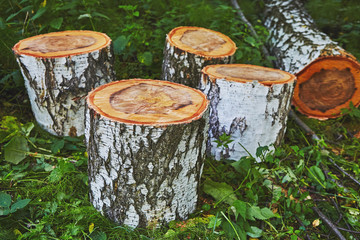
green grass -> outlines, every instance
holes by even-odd
[[[22,205],[12,213],[0,217],[0,239],[233,239],[241,239],[245,236],[264,239],[336,239],[327,225],[312,209],[315,205],[336,225],[346,230],[340,230],[347,239],[360,238],[359,207],[360,199],[359,186],[338,170],[327,158],[330,157],[347,172],[358,178],[360,173],[359,163],[360,141],[354,135],[360,131],[359,109],[352,108],[347,115],[337,119],[321,121],[300,116],[323,140],[316,144],[290,118],[283,143],[273,154],[262,157],[262,162],[256,164],[252,158],[243,158],[236,162],[206,160],[197,210],[185,221],[173,221],[169,225],[154,229],[131,229],[112,223],[95,210],[89,202],[87,179],[87,156],[82,138],[59,138],[49,135],[37,125],[33,117],[22,78],[10,48],[20,39],[41,33],[72,29],[87,29],[105,32],[113,39],[116,56],[115,68],[118,79],[135,78],[159,78],[165,34],[175,27],[181,25],[190,25],[206,27],[228,34],[238,45],[235,62],[270,66],[259,50],[266,37],[266,31],[258,20],[262,11],[254,11],[254,6],[262,6],[262,1],[245,1],[242,7],[259,32],[262,40],[254,42],[249,40],[250,34],[247,28],[237,17],[228,2],[219,0],[203,1],[173,1],[167,2],[163,0],[123,1],[121,5],[110,1],[48,1],[19,1],[8,1],[0,6],[0,60],[0,193],[0,206],[5,197],[11,196],[10,206],[21,200],[30,199],[28,205]],[[354,32],[346,32],[349,27],[356,29],[359,24],[355,16],[345,18],[353,1],[330,0],[321,11],[311,11],[321,27],[356,54],[358,50],[359,35]],[[20,163],[16,165],[5,161],[5,149],[10,149],[13,144],[27,153],[16,156]],[[330,15],[320,13],[335,4],[337,8],[330,8],[340,16],[330,26],[325,24]],[[310,10],[326,3],[317,0],[310,0],[307,5]],[[343,25],[344,20],[349,26]]]

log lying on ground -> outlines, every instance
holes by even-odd
[[[52,134],[60,136],[79,136],[84,134],[84,121],[85,99],[88,92],[99,85],[115,80],[115,74],[113,70],[113,65],[114,59],[111,47],[111,39],[106,35],[102,33],[90,31],[63,31],[39,35],[22,40],[15,45],[13,49],[18,63],[21,69],[31,104],[33,113],[40,126]]]
[[[109,83],[94,89],[88,96],[88,108],[86,112],[86,125],[85,136],[89,160],[89,177],[90,199],[95,208],[115,222],[133,227],[157,226],[175,219],[184,219],[195,210],[197,201],[199,184],[205,156],[208,126],[208,101],[202,92],[179,84],[165,81],[153,80],[133,79]]]
[[[202,70],[203,74],[202,82],[200,88],[207,96],[210,101],[210,118],[209,139],[207,145],[207,151],[214,155],[217,160],[223,158],[237,160],[249,153],[255,157],[256,155],[256,149],[260,146],[277,145],[281,142],[286,129],[287,116],[290,109],[292,96],[295,82],[295,76],[283,71],[264,67],[241,64],[221,64],[207,66]],[[217,147],[216,141],[224,133],[231,136],[232,142],[226,147]]]
[[[195,88],[199,86],[201,74],[201,69],[207,65],[214,64],[225,64],[231,62],[231,56],[236,52],[236,45],[231,39],[222,33],[207,29],[198,27],[185,26],[174,28],[167,36],[164,51],[164,58],[162,68],[162,79],[169,81],[183,84]]]
[[[341,115],[341,109],[349,107],[350,101],[356,106],[360,106],[360,66],[353,56],[347,53],[326,35],[318,30],[309,14],[305,10],[303,4],[298,0],[288,0],[284,1],[276,0],[267,0],[265,25],[269,29],[270,35],[270,39],[269,43],[273,54],[278,58],[278,62],[280,69],[297,75],[297,84],[295,88],[293,102],[300,112],[314,118],[321,119],[334,118]]]

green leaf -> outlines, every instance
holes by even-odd
[[[256,206],[252,206],[249,208],[247,208],[247,219],[254,221],[257,219],[263,220],[264,218],[261,213],[261,211],[260,207]]]
[[[12,205],[11,208],[10,212],[12,213],[18,210],[19,209],[21,209],[25,207],[31,200],[32,199],[22,199],[24,200],[19,200]]]
[[[148,52],[141,53],[143,54],[138,54],[138,56],[137,56],[140,63],[145,64],[143,65],[150,66],[152,63],[153,57],[152,53],[147,51]]]
[[[62,138],[61,140],[58,140],[53,143],[55,144],[52,144],[51,149],[52,153],[56,154],[60,152],[61,148],[62,150],[65,144],[65,142]]]
[[[325,180],[325,176],[320,168],[316,166],[311,166],[313,167],[309,167],[311,168],[309,169],[314,176],[322,182],[326,181]]]
[[[79,20],[83,18],[92,18],[91,14],[87,13],[85,14],[79,15],[78,20]]]
[[[235,213],[236,219],[239,214],[240,214],[240,216],[244,219],[246,219],[247,204],[244,202],[240,200],[236,200],[233,202],[233,206],[234,206],[236,210],[236,215]]]
[[[215,216],[210,216],[209,218],[209,222],[207,226],[207,228],[211,229],[215,229],[217,227],[221,225],[222,221],[222,219]]]
[[[256,41],[255,38],[254,38],[251,36],[246,36],[244,40],[246,40],[244,41],[248,43],[253,47],[257,46],[256,45]]]
[[[34,21],[35,20],[40,17],[46,12],[47,8],[48,7],[43,7],[45,8],[40,8],[36,13],[30,20]]]
[[[56,30],[60,29],[61,26],[63,22],[63,17],[59,17],[54,19],[50,22],[50,26],[53,28],[58,29]]]
[[[275,217],[274,213],[268,208],[265,207],[261,209],[261,213],[264,218],[267,219],[274,217]]]
[[[210,195],[217,201],[223,201],[230,205],[232,205],[235,200],[237,200],[237,198],[235,194],[234,193],[233,188],[229,185],[223,182],[221,183],[215,182],[211,180],[207,179],[204,183],[204,192],[209,195]]]
[[[5,208],[1,208],[0,206],[0,216],[4,216],[10,214],[10,208],[9,207]]]
[[[25,138],[21,136],[15,136],[4,146],[5,160],[11,163],[16,164],[20,163],[26,156],[26,154],[29,150],[28,144],[26,138]]]
[[[249,157],[243,157],[238,161],[234,161],[236,162],[231,163],[231,165],[236,171],[245,175],[247,174],[251,167],[251,158]]]
[[[107,240],[107,237],[105,233],[101,231],[95,231],[97,230],[93,231],[90,235],[90,238],[93,240]]]
[[[29,136],[30,133],[34,127],[34,123],[30,122],[27,123],[22,126],[21,127],[22,132],[26,135],[24,136]]]
[[[247,232],[247,236],[248,235],[253,238],[258,238],[262,236],[263,232],[263,231],[255,226],[251,226],[251,232]]]
[[[0,192],[0,207],[3,208],[10,207],[11,203],[11,196],[9,194],[2,192]]]
[[[118,55],[122,53],[122,52],[125,48],[128,43],[129,39],[126,36],[122,35],[118,37],[117,37],[113,43],[114,51],[114,53]]]

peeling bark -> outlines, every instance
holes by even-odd
[[[207,152],[210,152],[217,160],[225,158],[226,159],[238,160],[244,156],[249,156],[248,151],[252,156],[256,157],[256,149],[260,146],[279,145],[285,133],[288,113],[290,109],[295,80],[293,75],[278,70],[256,66],[237,64],[231,64],[229,65],[214,65],[208,66],[203,69],[202,83],[200,89],[207,95],[210,102],[210,116],[209,139],[207,145]],[[232,141],[227,147],[217,147],[216,141],[224,133],[231,136]],[[237,73],[237,76],[230,76],[230,73]],[[277,80],[272,78],[271,75],[278,76]],[[223,71],[222,68],[233,69]],[[240,142],[245,148],[245,149],[239,144]]]
[[[75,55],[67,53],[67,56],[60,57],[54,56],[46,57],[46,54],[50,54],[54,52],[53,48],[46,49],[46,44],[30,45],[22,50],[18,48],[19,42],[14,48],[16,59],[19,65],[24,78],[32,109],[35,118],[41,127],[50,133],[59,136],[79,136],[84,134],[84,121],[85,99],[87,93],[96,87],[105,83],[115,80],[115,73],[113,69],[114,58],[109,38],[109,42],[99,49],[86,53]],[[40,40],[47,35],[39,35]],[[61,51],[56,54],[62,55]],[[40,41],[38,39],[31,42]],[[82,34],[84,32],[78,31]],[[27,53],[31,50],[33,52]]]
[[[294,92],[293,102],[300,112],[314,118],[321,119],[333,118],[341,115],[341,109],[348,108],[351,100],[355,106],[360,106],[360,65],[353,56],[340,47],[325,34],[317,29],[313,20],[309,14],[305,10],[302,2],[298,0],[288,0],[284,1],[274,0],[266,0],[265,25],[268,29],[270,34],[269,43],[272,54],[277,57],[277,64],[280,69],[291,73],[296,74],[298,80]]]
[[[162,67],[162,74],[161,79],[169,81],[183,84],[191,87],[196,88],[200,85],[201,69],[206,66],[213,64],[226,64],[231,62],[231,59],[236,49],[235,44],[226,36],[220,33],[206,29],[194,27],[180,27],[174,29],[167,35],[164,50],[164,57]],[[173,41],[174,36],[181,34],[180,40],[183,39],[187,31],[199,31],[212,34],[209,36],[214,36],[212,42],[210,38],[208,42],[206,38],[198,40],[190,39],[186,38],[182,41]],[[222,51],[218,50],[225,44],[230,46]],[[194,35],[193,38],[198,37]]]
[[[111,84],[104,85],[94,90],[88,97],[88,107],[86,113],[85,136],[89,160],[88,166],[90,194],[90,200],[96,209],[113,221],[133,227],[155,227],[176,219],[185,219],[195,210],[198,197],[200,180],[204,163],[208,126],[208,115],[207,104],[201,107],[198,117],[194,120],[167,124],[148,123],[144,124],[117,120],[108,115],[101,114],[93,108],[97,101],[92,97],[98,89],[104,89],[108,86],[114,85],[114,93],[123,94],[132,104],[135,98],[140,96],[143,101],[146,97],[142,98],[143,94],[135,95],[132,100],[126,95],[126,91],[136,91],[144,87],[141,82],[132,90],[128,86],[125,91],[118,90],[120,85],[139,80],[126,80]],[[163,111],[161,99],[151,98],[147,99],[153,106],[145,106],[142,102],[141,120],[145,122],[152,113],[143,108],[148,108],[155,112],[157,106]],[[114,107],[115,101],[108,106],[119,112],[124,109]],[[165,81],[147,80],[159,84],[165,84]],[[171,113],[161,113],[157,114],[165,117]],[[125,113],[130,117],[136,112]],[[175,108],[170,111],[181,111],[181,109]],[[200,92],[204,99],[207,103],[206,97]],[[198,91],[189,88],[187,90]],[[190,99],[194,105],[194,99]]]

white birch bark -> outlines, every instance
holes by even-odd
[[[172,125],[160,127],[139,125],[131,125],[100,117],[93,109],[86,109],[86,122],[85,137],[88,147],[90,200],[96,209],[113,221],[133,227],[157,226],[175,219],[184,219],[195,210],[198,196],[199,184],[205,158],[208,124],[208,111],[200,118],[189,123]]]
[[[41,127],[50,133],[59,136],[79,136],[84,134],[84,122],[85,98],[88,92],[99,85],[115,80],[115,74],[113,68],[114,57],[110,45],[106,47],[89,53],[65,57],[51,58],[42,58],[25,55],[15,55],[24,78],[32,109],[35,118]]]
[[[207,145],[207,151],[211,153],[217,160],[223,159],[240,160],[241,157],[248,156],[248,152],[260,162],[260,158],[256,158],[256,149],[261,146],[279,145],[286,131],[287,116],[291,105],[291,99],[293,92],[295,81],[282,84],[274,84],[270,86],[263,85],[257,81],[241,82],[230,81],[225,79],[211,79],[206,75],[203,74],[203,80],[200,88],[207,96],[210,101],[210,116],[209,139]],[[222,147],[217,147],[216,141],[224,133],[231,136],[232,142],[228,144],[228,148]]]
[[[344,50],[340,47],[325,34],[317,29],[313,20],[304,8],[303,3],[298,0],[267,0],[265,8],[265,19],[264,24],[269,31],[269,43],[271,52],[276,56],[278,63],[278,67],[283,70],[293,74],[297,73],[310,63],[321,56],[329,56],[344,55]]]
[[[215,64],[227,64],[231,62],[233,56],[225,56],[216,58],[197,55],[189,52],[184,51],[172,45],[169,41],[167,36],[164,49],[164,57],[162,67],[162,74],[161,79],[186,85],[194,88],[198,87],[200,83],[201,71],[205,66]]]

